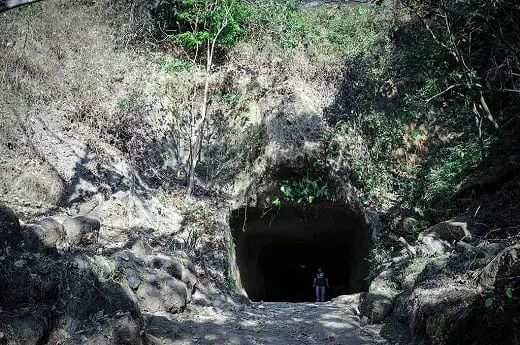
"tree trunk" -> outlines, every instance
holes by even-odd
[[[207,115],[207,111],[209,88],[210,75],[211,71],[211,67],[213,55],[214,43],[211,47],[208,45],[206,73],[206,78],[204,88],[203,98],[201,110],[201,117],[197,123],[195,129],[194,134],[195,138],[192,141],[192,146],[190,151],[191,157],[190,156],[191,161],[190,164],[191,168],[188,180],[188,185],[187,194],[192,195],[194,189],[195,183],[195,170],[197,166],[201,152],[204,132],[203,128],[206,121]]]

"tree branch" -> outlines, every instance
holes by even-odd
[[[443,91],[438,93],[435,95],[429,98],[424,102],[427,103],[428,103],[435,98],[442,95],[446,93],[455,87],[463,85],[464,84],[453,84]]]

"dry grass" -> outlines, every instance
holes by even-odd
[[[104,0],[89,4],[62,0],[50,0],[45,2],[7,12],[0,24],[0,135],[0,145],[4,159],[0,165],[23,167],[24,158],[42,162],[42,174],[57,174],[65,184],[73,178],[78,158],[75,150],[88,148],[96,157],[92,164],[117,161],[122,155],[147,182],[184,177],[179,165],[185,165],[188,154],[186,149],[190,134],[189,118],[200,108],[200,92],[193,98],[194,91],[202,85],[205,75],[196,68],[168,72],[149,51],[139,51],[127,42],[141,32],[147,23],[140,24],[134,9],[118,11],[109,0]],[[304,151],[304,155],[316,155],[317,142],[326,124],[321,119],[324,109],[333,102],[343,66],[339,57],[327,54],[309,56],[303,48],[283,49],[269,37],[252,37],[238,44],[218,65],[211,84],[212,98],[210,108],[212,115],[208,124],[206,147],[231,147],[216,153],[222,156],[215,164],[207,162],[208,175],[220,175],[218,164],[237,164],[241,152],[252,146],[248,141],[246,129],[252,126],[266,126],[269,140],[278,144],[271,151],[280,152],[279,148],[285,146]],[[238,104],[230,106],[220,97],[225,93],[239,95]],[[20,175],[7,176],[11,185],[19,185]],[[290,129],[284,125],[286,119],[295,123]],[[202,157],[209,161],[215,157]]]
[[[144,54],[121,47],[118,42],[123,34],[119,27],[112,25],[124,15],[116,13],[110,1],[102,1],[92,4],[55,0],[22,7],[5,13],[0,23],[0,169],[3,192],[49,203],[57,202],[62,189],[61,181],[67,182],[76,168],[74,159],[62,159],[74,154],[75,148],[90,146],[101,158],[106,150],[111,156],[119,154],[105,144],[107,129],[120,122],[121,103],[139,93],[144,99],[155,91],[154,77],[157,66]],[[36,162],[36,166],[29,166],[26,162]]]
[[[18,204],[40,208],[40,211],[53,208],[59,200],[62,194],[63,185],[59,176],[46,166],[33,163],[24,164],[23,170],[16,166],[0,166],[0,192],[2,202]]]

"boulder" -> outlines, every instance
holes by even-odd
[[[0,204],[0,250],[6,244],[10,246],[16,244],[20,237],[21,232],[21,228],[19,220],[14,211],[6,205]]]
[[[153,248],[147,243],[142,240],[137,240],[131,245],[130,250],[133,254],[136,257],[143,260],[145,259],[147,255],[151,255],[153,251]]]
[[[164,311],[172,313],[176,313],[184,310],[188,301],[188,294],[186,284],[181,281],[174,278],[165,272],[160,271],[156,273],[149,273],[144,276],[136,292],[137,297],[139,302],[139,306],[142,312],[147,312],[154,313],[160,311]]]
[[[66,233],[63,225],[58,221],[53,218],[45,218],[35,223],[40,226],[44,231],[41,238],[45,245],[50,246],[56,246],[58,247],[62,245],[66,238]]]
[[[186,259],[170,257],[160,254],[148,257],[147,264],[153,268],[162,270],[166,272],[175,278],[185,283],[188,289],[188,298],[190,299],[197,282],[197,278],[196,277],[189,268],[192,264]]]
[[[0,344],[17,345],[35,345],[44,343],[46,333],[50,330],[52,323],[50,313],[45,308],[36,312],[26,312],[18,311],[11,313],[6,313],[0,314],[0,332],[3,336],[3,339],[0,338]]]
[[[486,242],[478,244],[476,248],[477,258],[481,260],[486,264],[495,257],[503,250],[508,246],[504,243],[499,242],[491,243],[484,243]]]
[[[93,262],[92,264],[98,276],[102,278],[107,279],[111,278],[114,273],[115,267],[115,266],[114,262],[101,255],[95,255],[93,258]]]
[[[418,248],[425,254],[432,255],[444,255],[448,251],[451,246],[448,242],[433,235],[428,234],[426,235],[419,235],[419,240],[421,243]]]
[[[62,224],[52,218],[46,218],[34,224],[30,224],[23,227],[22,235],[23,245],[24,249],[35,253],[40,252],[48,253],[56,250],[56,248],[62,248],[66,238],[66,234]]]
[[[473,226],[473,220],[469,217],[464,216],[460,216],[449,220],[441,222],[431,227],[424,232],[421,236],[429,236],[435,239],[438,239],[446,241],[450,243],[453,242],[458,241],[464,238],[471,238],[472,235],[471,230]]]
[[[139,286],[141,282],[140,273],[140,272],[135,269],[129,268],[128,267],[125,271],[126,281],[128,285],[132,290],[136,290]]]
[[[488,263],[481,271],[478,281],[484,288],[492,288],[495,284],[498,277],[514,276],[520,273],[520,243],[512,246],[508,247],[503,250]]]
[[[141,330],[139,326],[135,320],[128,317],[123,318],[119,319],[115,322],[113,333],[113,345],[143,345],[143,338],[141,334]]]
[[[142,312],[147,312],[154,313],[163,310],[163,303],[162,296],[160,288],[151,284],[147,280],[141,284],[136,292],[136,296],[138,300],[139,308]]]
[[[163,290],[162,288],[164,305],[166,310],[171,313],[175,313],[182,312],[185,308],[189,300],[187,288],[185,283],[179,280],[175,279],[171,279],[164,283]]]
[[[62,223],[66,233],[66,238],[67,242],[71,245],[86,245],[91,244],[96,242],[99,234],[100,226],[100,221],[94,218],[85,216],[76,216],[78,217],[68,218]]]
[[[381,323],[392,311],[394,300],[398,293],[391,283],[386,279],[392,275],[391,270],[384,270],[370,283],[369,291],[361,295],[360,300],[360,309],[361,315],[367,316],[371,324],[372,323]]]
[[[380,323],[391,313],[393,306],[393,297],[389,297],[384,295],[380,295],[375,293],[367,292],[361,298],[360,310],[361,314],[367,316],[371,324],[372,323]]]
[[[443,284],[434,288],[419,287],[411,291],[404,293],[397,298],[394,308],[394,314],[399,321],[408,325],[413,338],[413,342],[428,345],[437,345],[456,344],[460,343],[461,335],[469,331],[465,326],[475,304],[478,300],[480,292],[476,289],[463,286],[457,286],[453,284]]]
[[[20,245],[22,249],[30,252],[35,253],[45,252],[46,248],[44,244],[41,240],[41,235],[44,231],[44,229],[37,225],[33,224],[30,224],[24,227],[21,233],[21,245]]]

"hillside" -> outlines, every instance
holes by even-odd
[[[9,2],[0,2],[0,170],[0,344],[165,344],[244,343],[475,344],[520,344],[520,212],[520,60],[520,6],[513,0],[330,2],[204,0],[131,0],[73,1],[53,0],[30,3],[4,11]],[[331,282],[326,303],[313,304],[312,277],[323,266]]]

